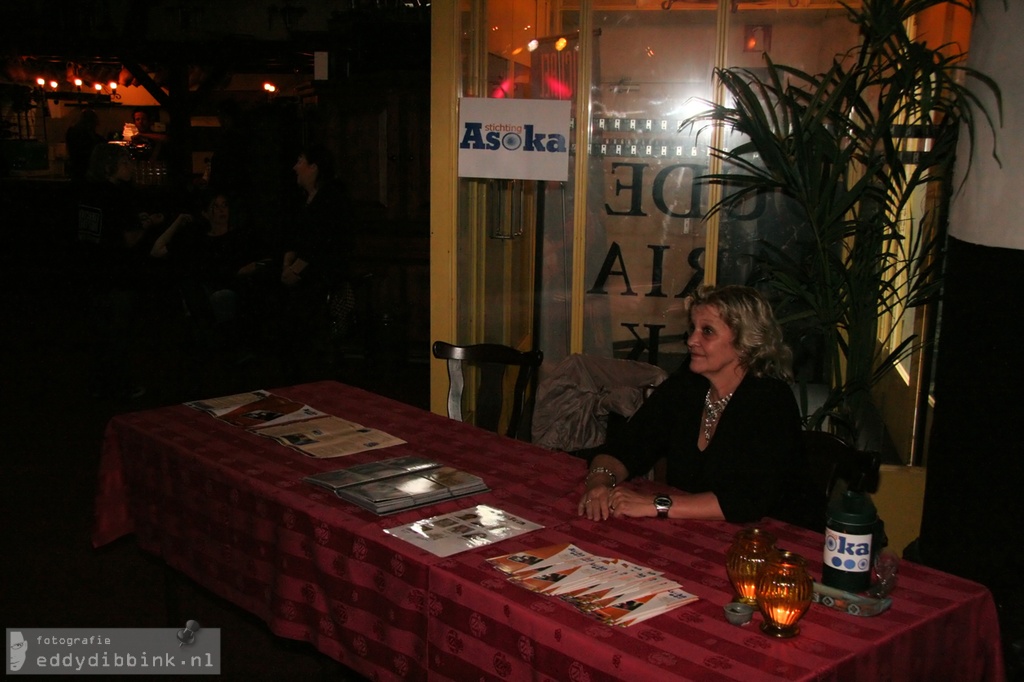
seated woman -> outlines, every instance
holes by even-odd
[[[212,190],[202,200],[201,219],[194,221],[189,214],[180,215],[156,240],[150,252],[152,257],[171,260],[181,274],[180,289],[190,310],[203,324],[209,324],[224,337],[219,340],[234,345],[243,340],[231,337],[241,334],[238,323],[247,292],[251,289],[252,279],[266,262],[259,259],[266,253],[250,230],[233,224],[227,195]]]
[[[754,289],[739,286],[701,287],[690,302],[689,364],[665,381],[591,463],[577,511],[595,521],[616,517],[664,517],[752,522],[766,516],[804,525],[817,525],[814,514],[825,505],[810,492],[808,466],[802,447],[800,414],[790,386],[790,354],[767,301]],[[648,495],[615,484],[646,473],[660,457],[667,457],[667,483],[684,493]]]

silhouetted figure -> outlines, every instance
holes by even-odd
[[[136,383],[130,367],[129,350],[132,345],[134,315],[138,294],[154,285],[154,274],[145,237],[149,231],[164,223],[163,214],[144,212],[132,182],[135,170],[135,163],[125,146],[104,144],[95,146],[91,158],[87,185],[79,206],[78,241],[85,264],[85,275],[92,294],[95,327],[92,371],[90,377],[91,391],[98,397],[121,399],[140,396],[145,390]]]
[[[350,269],[348,259],[351,248],[351,235],[345,219],[345,208],[340,187],[335,178],[334,158],[326,148],[313,146],[306,149],[300,154],[293,168],[297,183],[306,192],[306,201],[300,209],[293,228],[286,236],[281,281],[285,289],[284,328],[282,332],[284,360],[289,379],[297,382],[326,377],[334,363],[328,315],[328,293],[347,286]]]
[[[95,146],[106,143],[104,139],[98,132],[99,117],[93,109],[83,109],[80,113],[77,121],[67,129],[65,137],[67,152],[67,174],[74,182],[85,182],[88,173],[91,155]]]
[[[162,161],[164,154],[163,148],[169,138],[165,132],[159,132],[155,130],[151,114],[148,109],[139,107],[133,110],[132,122],[136,131],[129,141],[133,156],[139,160],[150,161]]]

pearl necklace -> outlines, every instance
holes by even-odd
[[[712,402],[710,398],[711,394],[711,389],[709,388],[705,398],[704,406],[705,410],[704,425],[704,435],[706,444],[710,442],[713,430],[720,418],[722,413],[733,395],[733,391],[716,401]]]

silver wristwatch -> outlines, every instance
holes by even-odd
[[[669,496],[664,494],[658,494],[654,499],[654,503],[657,513],[658,518],[667,518],[670,509],[673,503],[673,499]]]

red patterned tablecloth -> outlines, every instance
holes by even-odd
[[[503,680],[1000,680],[1004,678],[998,623],[991,594],[981,585],[904,561],[891,608],[880,616],[860,619],[813,604],[796,639],[778,640],[764,636],[755,625],[731,626],[721,611],[732,595],[724,569],[724,555],[738,526],[732,524],[650,519],[596,523],[575,516],[585,463],[331,381],[272,390],[337,416],[401,437],[407,444],[338,459],[317,460],[182,405],[118,416],[108,425],[99,475],[94,543],[98,546],[134,531],[139,545],[209,589],[264,619],[278,635],[312,642],[320,650],[365,675],[380,679]],[[606,627],[557,600],[512,585],[484,561],[488,556],[568,541],[596,554],[621,557],[663,571],[701,599],[630,628]],[[375,516],[300,480],[308,474],[410,453],[433,458],[483,476],[492,492],[388,517]],[[479,503],[501,508],[545,526],[543,530],[443,559],[385,534],[382,529]],[[768,520],[781,545],[805,555],[815,577],[820,576],[822,535]]]

